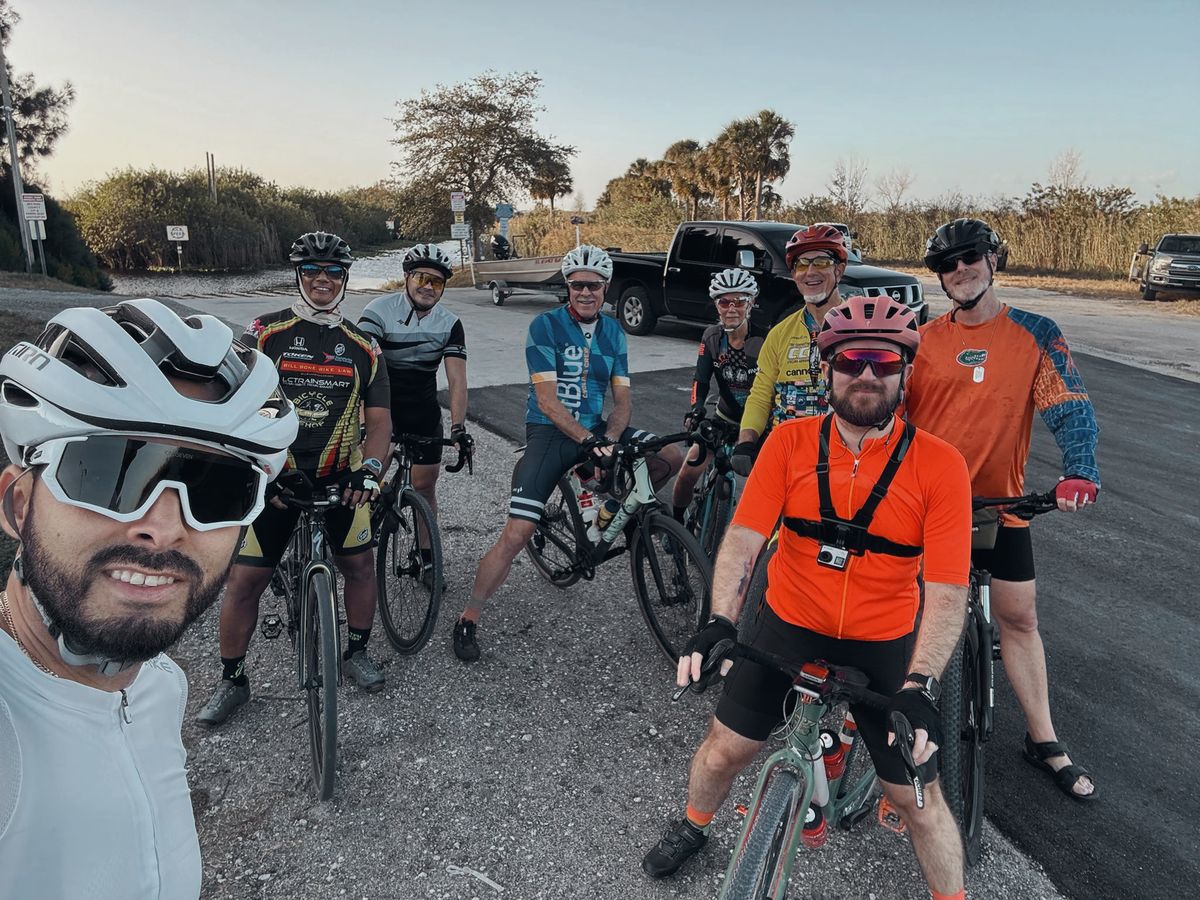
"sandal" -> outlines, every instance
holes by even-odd
[[[1098,799],[1099,792],[1094,779],[1085,767],[1073,763],[1056,770],[1045,760],[1058,756],[1068,756],[1069,752],[1065,744],[1058,741],[1035,743],[1026,732],[1023,757],[1028,763],[1051,774],[1056,785],[1061,792],[1079,802],[1090,802]],[[1092,781],[1093,787],[1092,793],[1084,795],[1076,793],[1073,788],[1083,776]]]

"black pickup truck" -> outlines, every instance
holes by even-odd
[[[800,225],[773,222],[710,222],[685,222],[678,227],[668,253],[631,253],[611,251],[615,268],[606,299],[614,305],[616,317],[626,332],[640,336],[651,333],[662,317],[710,325],[718,319],[707,290],[713,273],[726,268],[743,267],[756,277],[761,291],[750,323],[753,331],[764,335],[776,322],[798,309],[803,302],[785,262],[785,244]],[[864,264],[854,250],[839,288],[842,294],[887,295],[911,307],[922,324],[929,316],[919,280],[909,275]]]

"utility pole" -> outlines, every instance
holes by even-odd
[[[33,254],[30,236],[22,204],[23,184],[20,174],[15,131],[12,113],[12,102],[6,62],[3,50],[3,36],[0,34],[0,95],[5,122],[8,147],[10,156],[11,174],[14,192],[15,210],[18,228],[21,236],[27,274],[32,274],[32,264]]]

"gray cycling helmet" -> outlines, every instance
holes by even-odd
[[[323,262],[339,264],[348,268],[354,261],[350,246],[338,235],[320,231],[304,233],[293,243],[289,253],[289,261],[295,265],[311,262]]]
[[[422,243],[412,247],[405,253],[402,263],[402,269],[406,274],[417,268],[426,267],[436,269],[448,279],[453,275],[453,264],[451,258],[438,245],[431,243]]]
[[[36,341],[18,343],[0,359],[0,427],[6,452],[15,463],[26,464],[32,451],[53,439],[102,433],[134,434],[182,440],[209,446],[254,463],[272,478],[280,472],[299,429],[294,407],[278,391],[278,374],[268,357],[234,340],[230,327],[211,315],[181,317],[155,299],[128,300],[107,309],[71,308],[56,314]],[[215,400],[194,399],[180,392],[170,378],[217,382],[224,390]]]

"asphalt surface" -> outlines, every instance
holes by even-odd
[[[371,644],[389,677],[389,689],[372,698],[345,688],[338,797],[316,805],[307,791],[302,709],[290,680],[287,643],[255,640],[250,661],[256,698],[237,720],[212,734],[185,727],[205,868],[205,896],[494,897],[517,897],[708,896],[714,893],[737,828],[736,816],[723,812],[708,852],[670,884],[646,882],[636,862],[681,802],[687,759],[699,738],[710,699],[674,705],[665,700],[667,674],[637,614],[623,560],[605,566],[594,581],[561,593],[546,586],[522,559],[484,617],[484,662],[466,670],[449,655],[447,634],[475,567],[503,520],[513,442],[519,441],[526,386],[517,343],[498,330],[505,314],[518,323],[548,304],[513,303],[498,311],[471,290],[453,295],[469,324],[496,315],[487,332],[468,326],[472,377],[486,371],[485,386],[471,390],[472,418],[498,435],[481,434],[481,466],[474,479],[447,476],[441,489],[450,583],[435,641],[416,658],[397,657],[380,634]],[[1095,775],[1103,798],[1090,806],[1073,802],[1019,757],[1023,723],[1000,673],[996,735],[989,748],[986,855],[967,885],[975,897],[1172,898],[1200,882],[1200,802],[1184,762],[1200,736],[1199,628],[1190,589],[1197,577],[1197,384],[1076,352],[1101,424],[1102,501],[1080,515],[1051,514],[1035,522],[1041,617],[1059,734]],[[926,897],[905,840],[873,828],[862,828],[798,864],[793,897]],[[634,376],[635,425],[673,431],[683,408],[697,328],[667,324],[654,339],[631,338],[631,357],[652,347],[656,362]],[[192,713],[203,703],[216,673],[214,610],[172,654],[190,671]],[[270,297],[183,299],[238,324],[289,301]],[[4,307],[34,316],[89,300],[79,295],[5,291]],[[1027,483],[1048,487],[1058,474],[1058,450],[1037,424]],[[1181,319],[1147,342],[1184,351],[1197,344],[1195,323]],[[1097,323],[1087,347],[1120,335],[1120,319]],[[750,787],[743,778],[734,794],[744,801]],[[1071,339],[1071,321],[1056,315]]]

